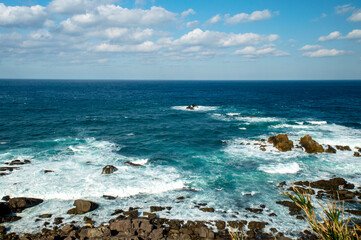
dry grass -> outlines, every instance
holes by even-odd
[[[326,240],[359,240],[359,238],[356,231],[361,229],[358,225],[354,223],[349,219],[345,220],[344,217],[344,202],[336,201],[328,201],[325,207],[320,204],[322,211],[321,213],[315,211],[315,208],[309,195],[308,194],[299,192],[293,185],[294,194],[288,193],[282,190],[282,194],[291,200],[299,207],[302,209],[306,216],[306,220],[310,226],[313,232],[316,234],[319,239]]]
[[[234,229],[231,227],[230,226],[229,233],[230,235],[232,240],[245,240],[244,234],[243,231],[240,231],[239,233],[239,229]]]

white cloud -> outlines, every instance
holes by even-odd
[[[186,24],[187,28],[194,28],[198,26],[199,25],[199,21],[195,20],[196,21],[187,22]]]
[[[333,31],[335,32],[332,32],[328,35],[327,36],[323,36],[319,37],[318,41],[322,41],[320,42],[326,41],[338,39],[341,35],[342,34],[338,31]]]
[[[64,14],[70,14],[83,13],[89,10],[91,10],[100,5],[112,4],[111,3],[115,1],[113,0],[54,0],[46,7],[48,8],[50,12]]]
[[[344,37],[342,38],[349,39],[361,39],[361,29],[355,29],[350,32]]]
[[[222,16],[221,18],[220,14],[218,14],[214,16],[205,22],[207,23],[205,24],[215,24],[221,21],[222,20]]]
[[[332,49],[319,49],[319,50],[312,52],[307,52],[302,55],[303,56],[314,58],[317,57],[330,57],[343,55],[351,53],[351,52],[346,51],[342,50]]]
[[[43,25],[46,20],[47,16],[46,8],[42,6],[38,5],[33,6],[29,7],[23,6],[7,6],[0,2],[0,26],[13,27],[39,27]]]
[[[352,13],[352,15],[347,19],[350,21],[357,22],[361,22],[361,9],[358,9],[358,10]]]
[[[158,50],[162,47],[150,41],[147,41],[140,44],[134,45],[114,45],[106,43],[104,43],[97,45],[94,49],[95,51],[100,52],[119,52],[132,53],[136,52],[140,53],[153,52]]]
[[[182,12],[181,15],[183,18],[189,15],[193,15],[197,13],[192,9],[188,9],[188,10]]]
[[[233,53],[237,55],[242,55],[245,57],[253,57],[272,56],[287,56],[290,54],[287,52],[278,50],[273,46],[268,46],[267,45],[257,48],[253,46],[248,46],[242,49],[238,50],[237,50]]]
[[[239,33],[241,34],[219,32],[206,30],[207,31],[202,31],[201,29],[197,28],[174,41],[174,45],[205,45],[219,47],[230,47],[242,45],[254,45],[265,42],[271,42],[276,40],[280,37],[275,34],[265,35],[261,35],[253,33]]]
[[[267,9],[266,9],[262,11],[255,11],[250,14],[244,13],[240,13],[235,15],[231,17],[228,15],[226,15],[225,22],[229,24],[234,24],[248,22],[259,21],[268,19],[272,17],[272,16],[271,12]]]
[[[313,50],[318,49],[323,47],[319,45],[304,45],[304,46],[299,49],[299,50],[304,51],[305,51]]]
[[[346,13],[354,10],[356,8],[354,7],[350,4],[344,4],[346,5],[336,6],[335,9],[336,14],[342,15]]]

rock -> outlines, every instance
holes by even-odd
[[[360,157],[360,153],[358,152],[354,152],[353,156],[358,157]]]
[[[337,152],[336,149],[329,145],[328,144],[328,148],[324,151],[327,153],[336,153]]]
[[[156,206],[150,206],[150,211],[153,212],[163,211],[165,208],[164,207]]]
[[[42,214],[37,217],[41,218],[48,218],[52,217],[52,214]]]
[[[0,223],[11,222],[17,221],[22,218],[18,216],[0,216]]]
[[[111,236],[111,232],[109,228],[105,226],[100,226],[102,227],[92,228],[84,228],[80,231],[79,235],[81,238],[98,239],[103,239]]]
[[[313,140],[311,136],[307,135],[305,136],[300,138],[300,145],[304,148],[307,153],[320,153],[324,152],[324,151],[323,147],[314,140]]]
[[[290,212],[288,213],[291,215],[297,215],[301,213],[301,208],[300,208],[292,201],[278,201],[275,203],[288,207]]]
[[[20,160],[14,160],[10,162],[9,165],[21,165],[26,164]]]
[[[243,220],[239,221],[228,221],[227,223],[231,228],[236,229],[243,229],[243,228],[247,223],[247,221]]]
[[[351,210],[347,209],[344,211],[350,213],[354,215],[361,216],[361,211],[359,210]]]
[[[262,213],[263,211],[263,209],[261,208],[246,208],[246,210],[247,210],[254,213]]]
[[[213,208],[207,207],[209,208],[199,208],[201,211],[206,212],[214,212],[215,211],[214,208]]]
[[[225,221],[216,221],[216,224],[217,230],[224,230],[226,226],[226,225]]]
[[[52,170],[44,170],[45,175],[47,173],[55,172]]]
[[[182,196],[180,197],[178,197],[177,200],[184,200],[186,198]]]
[[[67,211],[68,214],[80,214],[87,213],[87,212],[95,210],[97,207],[98,209],[98,204],[87,200],[83,200],[79,199],[77,201],[76,199],[73,205],[76,207]]]
[[[127,219],[125,220],[116,220],[110,223],[110,227],[109,225],[110,230],[119,232],[120,233],[128,235],[132,235],[136,232],[134,231],[136,230],[132,229],[132,225],[131,220]]]
[[[280,183],[279,182],[278,187],[282,187],[286,185],[286,182],[284,181]]]
[[[110,200],[113,200],[117,198],[117,197],[112,196],[108,195],[103,195],[103,198]]]
[[[297,181],[293,183],[295,184],[294,185],[309,186],[310,186],[310,182],[308,181]]]
[[[277,216],[277,214],[275,213],[270,213],[269,216],[274,217],[272,216]]]
[[[16,170],[20,168],[18,167],[0,167],[0,171],[8,171],[13,172],[11,171]]]
[[[65,218],[60,217],[56,217],[54,220],[54,224],[58,225],[62,223],[62,220]]]
[[[266,151],[266,148],[264,147],[260,147],[261,152],[262,151]]]
[[[293,141],[289,140],[287,135],[285,134],[280,134],[276,136],[273,136],[269,137],[268,142],[273,144],[273,146],[277,148],[279,150],[283,152],[288,151],[290,151],[293,147]]]
[[[138,210],[131,210],[133,211],[128,211],[124,212],[124,215],[129,216],[131,218],[136,218],[138,215]]]
[[[12,209],[16,209],[17,212],[20,211],[24,210],[22,209],[33,207],[43,202],[43,200],[42,199],[32,198],[18,197],[20,198],[11,198],[8,203],[9,203],[9,205]]]
[[[116,167],[111,165],[109,165],[105,166],[102,170],[102,174],[110,174],[115,173],[113,172],[117,170],[117,169]]]
[[[120,209],[116,209],[111,215],[112,216],[120,214],[124,212],[124,211]]]
[[[293,191],[296,192],[296,191],[303,194],[311,194],[311,195],[315,194],[315,191],[312,189],[309,188],[305,189],[307,188],[297,187],[292,187],[288,188],[289,191]]]
[[[338,190],[340,185],[341,186],[342,186],[347,184],[346,180],[342,178],[332,178],[334,179],[326,180],[320,180],[313,182],[310,183],[310,186],[313,188],[315,188],[327,190]]]
[[[75,229],[74,225],[72,224],[68,224],[66,225],[60,230],[66,234],[68,234]]]
[[[338,145],[334,146],[337,147],[335,148],[341,151],[351,151],[351,150],[349,146],[345,146]]]
[[[194,110],[194,108],[199,107],[197,105],[193,104],[189,105],[185,108],[189,110]]]
[[[268,223],[264,222],[262,222],[252,221],[248,223],[248,228],[251,230],[259,230],[264,228]]]
[[[4,226],[0,226],[0,236],[3,235],[7,234],[6,233],[6,227]]]
[[[9,201],[10,200],[10,196],[8,195],[7,195],[3,197],[2,198],[1,200],[5,201]]]
[[[155,229],[150,233],[149,238],[150,239],[154,240],[158,240],[162,239],[164,235],[163,234],[164,230],[161,228],[157,228],[159,229]]]
[[[124,164],[136,167],[141,167],[144,165],[140,164],[134,163],[130,161],[126,161],[125,163],[124,161]]]

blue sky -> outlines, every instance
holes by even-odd
[[[41,1],[12,0],[0,2],[0,78],[81,79],[116,79],[247,80],[270,80],[361,79],[361,1],[311,0],[296,1],[284,0],[242,0],[216,0],[212,1],[196,0],[123,0],[63,0]]]

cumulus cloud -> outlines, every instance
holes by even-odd
[[[236,55],[241,55],[245,57],[254,58],[254,57],[271,56],[287,56],[290,54],[287,52],[278,50],[273,46],[268,46],[267,45],[257,48],[253,46],[248,46],[242,49],[237,50],[233,53]]]
[[[188,10],[182,12],[181,15],[183,18],[189,15],[193,15],[197,13],[192,9],[188,9]]]
[[[97,45],[94,49],[95,51],[100,52],[119,52],[132,53],[136,52],[141,53],[153,52],[160,49],[162,47],[150,41],[147,41],[140,44],[132,45],[114,45],[106,43],[104,43]]]
[[[204,45],[220,47],[230,47],[242,45],[254,45],[265,42],[271,42],[276,40],[280,37],[276,34],[265,35],[261,35],[254,33],[239,33],[241,34],[219,32],[206,30],[206,31],[200,30],[202,29],[197,28],[174,41],[174,45]]]
[[[305,51],[313,50],[318,49],[323,47],[319,45],[304,45],[303,47],[299,48],[299,50],[304,51]]]
[[[11,27],[41,27],[47,19],[47,15],[46,8],[42,6],[38,5],[33,6],[29,7],[23,6],[7,6],[0,2],[0,26]]]
[[[318,41],[322,42],[325,41],[333,40],[338,39],[341,35],[342,34],[338,31],[333,31],[335,32],[332,32],[328,35],[327,36],[323,36],[319,37]]]
[[[234,24],[248,22],[259,21],[266,20],[272,17],[272,16],[271,12],[267,9],[266,9],[262,11],[255,11],[250,14],[244,13],[240,13],[233,16],[226,15],[225,22],[229,24]]]
[[[354,10],[356,8],[354,7],[350,4],[344,4],[346,5],[336,6],[335,9],[336,14],[342,15],[346,13]]]
[[[52,0],[47,7],[50,12],[55,13],[66,14],[70,14],[83,13],[89,10],[91,10],[97,6],[102,5],[110,4],[115,1],[113,0]]]
[[[214,24],[219,23],[222,19],[221,15],[219,14],[218,14],[214,16],[205,22],[207,23],[205,24]]]
[[[187,28],[194,28],[198,26],[199,25],[199,21],[195,20],[196,21],[191,21],[186,23]]]
[[[348,51],[343,50],[331,49],[319,49],[319,50],[311,52],[307,52],[302,55],[303,56],[314,58],[319,57],[330,57],[343,55],[353,53]]]
[[[349,21],[356,22],[361,22],[361,9],[358,9],[358,10],[352,13],[352,14],[348,19]]]
[[[361,39],[361,29],[355,29],[350,32],[344,37],[342,38],[349,39]]]

